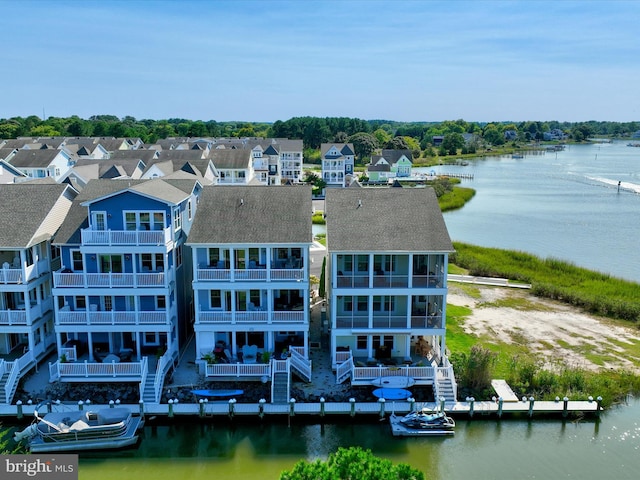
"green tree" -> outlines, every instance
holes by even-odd
[[[355,152],[358,157],[360,161],[360,165],[364,163],[364,158],[370,156],[378,147],[378,143],[376,137],[369,133],[359,132],[349,137],[349,142],[353,144]]]
[[[326,292],[325,279],[326,261],[326,257],[324,257],[321,269],[321,274],[319,282],[318,293],[319,297],[324,298],[325,298]]]
[[[445,135],[442,143],[442,147],[448,155],[457,155],[458,149],[462,149],[465,145],[465,141],[463,136],[459,133],[453,133]]]
[[[341,447],[325,461],[317,460],[310,462],[303,460],[295,464],[292,470],[282,472],[279,480],[425,480],[424,473],[406,464],[395,465],[389,460],[376,457],[371,451],[356,447],[343,448]]]
[[[496,146],[504,144],[504,136],[502,132],[498,130],[499,129],[492,125],[487,127],[484,132],[483,136],[485,141],[492,145]]]
[[[29,136],[40,137],[48,137],[59,136],[61,133],[53,127],[49,125],[40,125],[32,128],[29,132]]]

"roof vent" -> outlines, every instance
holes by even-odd
[[[244,205],[244,199],[241,198],[240,201],[240,206]]]
[[[360,198],[358,201],[357,209],[358,207],[359,209],[362,205],[362,202]]]

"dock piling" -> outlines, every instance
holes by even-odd
[[[568,405],[569,399],[566,395],[563,399],[563,411],[562,416],[566,418],[568,414]]]
[[[18,400],[16,403],[17,411],[17,417],[18,419],[22,419],[23,418],[23,414],[22,401]]]
[[[533,396],[532,395],[529,399],[529,413],[528,411],[529,417],[531,417],[533,416],[533,409],[535,400]]]

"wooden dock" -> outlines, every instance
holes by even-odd
[[[476,401],[471,398],[461,402],[417,402],[412,399],[397,401],[359,402],[291,402],[287,404],[273,404],[265,402],[253,403],[239,403],[235,400],[193,403],[181,403],[176,400],[165,403],[139,404],[135,405],[112,403],[105,405],[74,403],[62,403],[40,408],[39,412],[42,416],[49,408],[53,411],[68,411],[82,409],[95,410],[117,406],[127,408],[133,412],[163,418],[186,417],[190,416],[195,418],[256,416],[261,418],[289,416],[316,417],[342,416],[383,418],[391,413],[404,414],[423,408],[435,411],[442,408],[449,414],[456,417],[481,418],[489,415],[499,418],[511,415],[566,417],[570,416],[598,415],[602,409],[600,405],[601,397],[596,400],[572,401],[566,399],[551,401],[536,401],[532,398],[521,401]],[[0,405],[0,416],[11,420],[30,421],[34,418],[35,404],[19,405]]]

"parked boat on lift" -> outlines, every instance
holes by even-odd
[[[412,412],[404,416],[399,417],[394,414],[391,414],[390,421],[393,436],[433,436],[450,435],[454,434],[455,424],[454,420],[443,412],[434,412],[422,410],[417,412]]]

